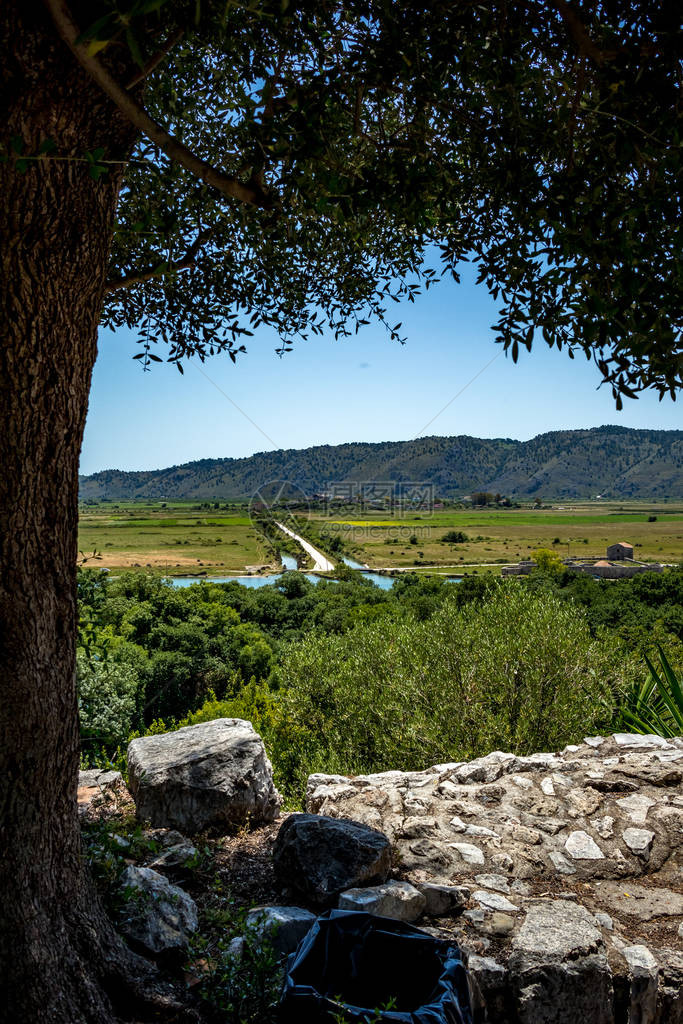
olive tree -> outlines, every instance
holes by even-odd
[[[2,836],[0,951],[7,1014],[12,1021],[110,1021],[122,1013],[143,1015],[138,1001],[167,1006],[144,966],[114,938],[82,866],[76,808],[78,730],[75,680],[77,472],[99,325],[138,328],[142,364],[223,352],[234,359],[257,326],[274,328],[284,352],[298,339],[328,330],[340,337],[378,319],[396,342],[404,339],[393,306],[470,260],[501,307],[494,334],[513,357],[537,340],[594,358],[618,401],[649,386],[673,395],[681,385],[679,203],[680,75],[677,7],[668,2],[418,2],[398,0],[5,0],[0,16],[2,332],[0,356],[0,648],[4,693],[0,711]]]

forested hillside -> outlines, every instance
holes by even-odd
[[[459,498],[475,490],[488,490],[519,498],[589,498],[599,494],[607,498],[683,499],[683,431],[635,430],[612,425],[585,430],[559,431],[540,435],[526,442],[509,439],[480,439],[467,436],[422,438],[406,442],[358,443],[259,453],[245,459],[208,459],[160,470],[142,472],[104,471],[79,479],[82,500],[182,499],[231,500],[247,498],[270,480],[290,480],[308,494],[324,491],[331,483],[347,481],[424,481],[433,484],[439,496]]]

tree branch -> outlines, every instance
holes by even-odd
[[[110,279],[105,284],[105,293],[108,294],[115,291],[125,289],[163,275],[189,269],[195,265],[197,256],[203,245],[207,242],[211,235],[212,231],[208,229],[199,234],[186,253],[180,260],[162,267],[157,266],[146,270],[133,273],[117,279]]]
[[[135,75],[130,79],[126,85],[126,89],[130,90],[144,80],[164,59],[183,37],[184,33],[184,29],[180,28],[169,39],[165,45],[155,53]]]
[[[555,5],[563,20],[571,37],[581,54],[588,57],[600,67],[604,62],[605,54],[596,46],[582,22],[568,2],[564,0],[555,0]]]
[[[263,190],[250,187],[227,175],[199,157],[152,119],[147,113],[111,76],[107,69],[93,56],[88,53],[86,45],[77,43],[80,32],[64,0],[44,0],[61,38],[65,42],[81,65],[131,123],[150,139],[167,156],[204,182],[222,193],[246,204],[263,208],[273,207],[273,199]]]

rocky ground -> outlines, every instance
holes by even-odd
[[[152,944],[160,938],[175,950],[178,927],[193,929],[193,909],[183,901],[187,889],[202,916],[216,920],[217,893],[229,892],[232,907],[274,906],[284,953],[293,946],[323,908],[335,905],[403,919],[461,946],[469,965],[476,1024],[682,1024],[683,1013],[683,740],[622,734],[592,738],[559,752],[521,757],[499,751],[470,762],[437,765],[422,772],[395,772],[353,777],[315,775],[308,781],[307,814],[272,818],[276,802],[266,775],[270,769],[251,733],[242,729],[239,747],[241,769],[251,779],[266,820],[256,828],[224,826],[231,816],[226,801],[217,812],[222,834],[192,828],[192,813],[204,827],[208,812],[197,804],[197,733],[170,741],[193,749],[190,769],[176,750],[165,749],[160,784],[167,792],[153,799],[176,822],[184,820],[191,840],[159,821],[143,833],[154,841],[128,857],[128,885],[148,886],[153,876],[134,874],[140,866],[162,878],[155,906],[168,903],[166,923],[140,930],[140,921],[129,923],[128,938],[158,957]],[[112,814],[112,823],[133,810],[132,799],[115,773],[82,773],[79,797],[85,821]],[[243,808],[245,796],[238,777],[215,760],[222,757],[215,726],[206,732],[214,763],[206,768],[212,809],[221,785]],[[191,778],[192,799],[178,807],[179,778]],[[183,863],[201,863],[203,869],[184,874]],[[179,886],[180,895],[168,897],[167,879]],[[151,762],[141,777],[154,778]]]

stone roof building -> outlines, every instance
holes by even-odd
[[[634,554],[634,550],[632,545],[625,542],[621,542],[611,545],[607,549],[607,558],[611,560],[622,560],[626,559],[633,560]]]

